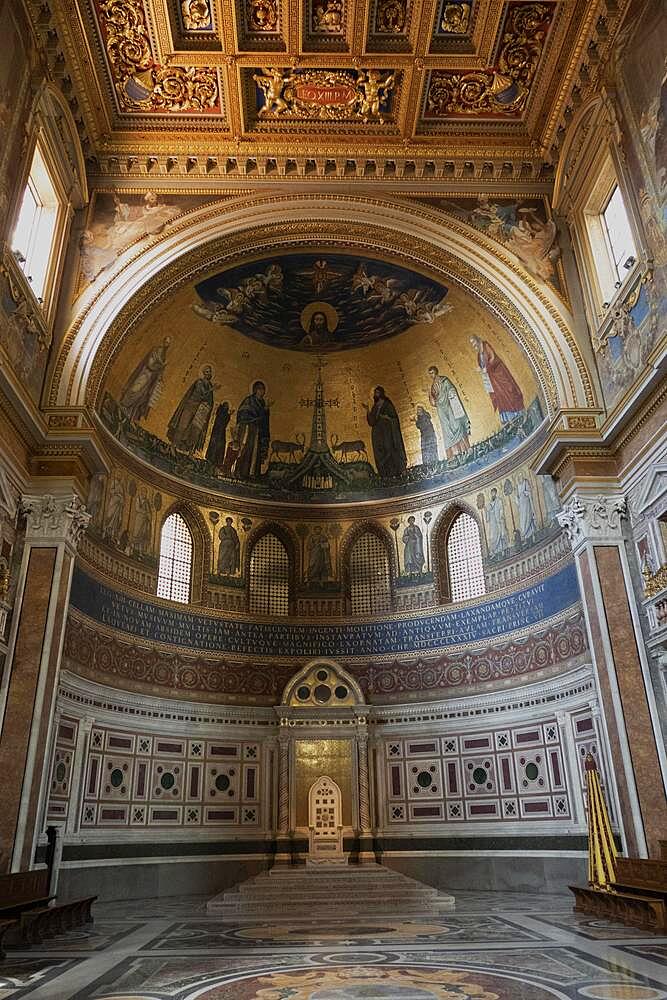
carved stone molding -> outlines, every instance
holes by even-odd
[[[627,515],[625,498],[621,496],[596,495],[590,496],[574,495],[557,516],[558,522],[565,531],[574,551],[575,551],[587,542],[603,544],[617,543],[622,541],[622,521]]]
[[[55,496],[50,494],[40,495],[23,495],[21,502],[21,511],[26,517],[26,538],[27,542],[48,540],[54,543],[63,542],[75,549],[92,518],[76,493],[71,493],[61,496]]]

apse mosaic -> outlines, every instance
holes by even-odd
[[[279,500],[332,502],[413,494],[467,477],[509,454],[542,424],[544,409],[530,362],[503,325],[470,296],[413,270],[361,256],[321,252],[265,258],[215,274],[174,294],[127,337],[108,374],[101,397],[100,417],[121,443],[152,466],[192,483],[236,495]]]

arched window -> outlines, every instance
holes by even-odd
[[[191,533],[183,517],[177,512],[173,512],[164,522],[161,532],[157,596],[184,603],[190,602],[190,596],[193,556],[193,541]]]
[[[479,526],[474,517],[465,512],[461,512],[454,519],[447,534],[446,545],[446,563],[447,567],[449,599],[453,602],[461,601],[484,594],[486,590],[483,565]]]
[[[352,614],[368,614],[390,612],[392,603],[391,596],[391,580],[389,556],[385,544],[374,532],[366,531],[354,543],[349,554],[349,594]]]
[[[268,533],[261,536],[255,544],[250,555],[249,566],[249,611],[253,613],[285,616],[289,614],[289,558],[287,550],[281,540],[273,534]]]

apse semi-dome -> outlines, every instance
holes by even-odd
[[[108,367],[97,402],[100,420],[125,448],[155,468],[192,484],[233,496],[310,503],[352,502],[418,494],[463,480],[496,463],[523,444],[543,422],[546,407],[532,365],[504,322],[470,293],[431,274],[372,255],[323,248],[307,252],[273,252],[208,272],[178,287],[129,330]]]

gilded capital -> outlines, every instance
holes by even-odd
[[[40,495],[23,495],[21,502],[21,511],[26,517],[26,541],[48,540],[54,543],[65,542],[75,549],[92,518],[76,493],[71,493],[66,495],[56,496],[50,494]]]
[[[597,495],[577,495],[572,497],[557,516],[559,523],[566,533],[574,551],[586,542],[604,543],[616,543],[622,540],[622,521],[627,515],[625,498],[621,496]]]

